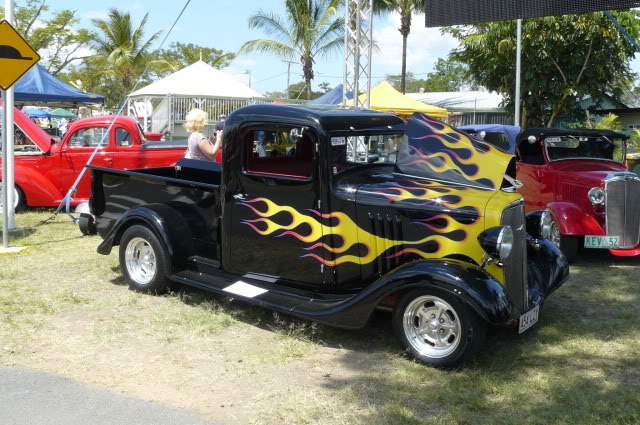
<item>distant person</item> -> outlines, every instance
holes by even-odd
[[[207,122],[207,114],[202,110],[197,108],[192,110],[187,114],[186,118],[185,129],[189,132],[188,147],[185,157],[198,160],[214,160],[221,146],[223,137],[221,131],[216,131],[216,140],[213,144],[202,132]]]
[[[216,122],[215,128],[216,132],[221,131],[223,131],[226,119],[227,118],[225,114],[220,114],[218,118],[219,120],[217,124]]]

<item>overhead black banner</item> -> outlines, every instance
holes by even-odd
[[[609,10],[625,9],[640,7],[640,0],[425,0],[426,14],[426,27],[432,27],[471,24],[496,21],[547,16],[553,16]]]

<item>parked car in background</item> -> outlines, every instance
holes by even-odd
[[[517,190],[524,196],[526,211],[533,211],[545,209],[550,212],[545,225],[546,237],[560,247],[569,260],[575,259],[580,248],[608,249],[614,256],[640,256],[640,177],[628,171],[625,164],[626,141],[628,136],[613,131],[580,129],[545,129],[527,129],[518,136],[517,179],[524,185]]]
[[[93,161],[95,165],[124,169],[168,166],[173,164],[184,155],[186,148],[186,141],[167,142],[150,142],[134,118],[121,116],[117,117],[105,116],[87,118],[72,122],[62,140],[54,138],[32,122],[22,111],[14,109],[16,143],[14,168],[15,180],[14,197],[16,210],[26,206],[56,206],[60,204],[97,146],[99,145],[114,118],[115,122],[103,146],[99,150]],[[80,183],[70,205],[77,205],[88,200],[90,193],[90,173],[86,173]],[[159,133],[150,133],[152,137],[159,139]]]
[[[169,280],[226,295],[278,311],[335,326],[355,329],[364,327],[376,307],[393,308],[393,330],[405,349],[423,363],[447,366],[466,361],[479,349],[487,326],[517,327],[521,333],[537,322],[542,301],[568,278],[568,264],[556,246],[538,237],[543,213],[535,212],[525,218],[523,199],[502,175],[514,171],[514,157],[469,137],[438,121],[417,113],[406,126],[397,116],[374,111],[255,104],[234,111],[226,122],[223,164],[186,159],[171,167],[123,171],[90,165],[94,178],[90,207],[103,241],[97,251],[106,255],[118,244],[121,269],[132,289],[155,292],[164,291]],[[261,142],[278,137],[293,145],[286,155],[258,149]]]
[[[479,124],[475,125],[467,125],[456,128],[477,139],[482,140],[496,147],[505,152],[515,155],[516,149],[516,139],[521,130],[522,129],[518,126],[495,124]]]

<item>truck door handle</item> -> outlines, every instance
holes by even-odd
[[[113,159],[111,158],[105,158],[105,161],[108,165],[112,165],[113,161]]]
[[[244,200],[246,199],[246,195],[244,194],[237,194],[232,196],[237,200]]]

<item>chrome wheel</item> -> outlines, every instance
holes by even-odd
[[[156,256],[154,251],[150,244],[144,239],[140,237],[135,237],[129,241],[126,248],[125,255],[125,264],[130,278],[140,285],[147,285],[153,280],[156,274],[157,270]]]
[[[406,307],[403,317],[403,330],[408,341],[415,350],[421,355],[433,358],[443,358],[454,352],[459,345],[461,337],[461,324],[457,313],[447,302],[438,297],[425,295],[417,297]]]
[[[559,248],[561,247],[561,236],[558,225],[554,220],[551,225],[549,240],[555,245]]]

